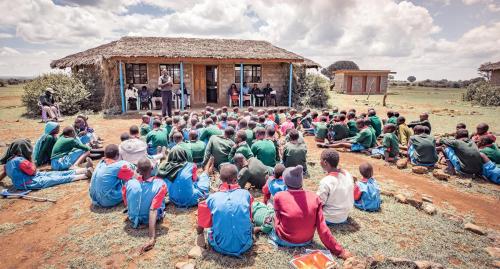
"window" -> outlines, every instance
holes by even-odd
[[[148,83],[147,70],[147,64],[125,64],[126,74],[126,80],[127,84],[133,83],[134,84],[146,84]]]
[[[251,83],[261,83],[261,65],[245,65],[244,64],[243,69],[244,82]],[[240,65],[235,65],[235,83],[240,83]]]
[[[180,84],[180,64],[161,64],[159,65],[160,69],[160,77],[161,75],[162,70],[167,70],[168,75],[171,77],[172,77],[174,85],[175,84]]]

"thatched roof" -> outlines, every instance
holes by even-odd
[[[488,71],[499,70],[500,68],[500,60],[499,62],[491,63],[487,63],[483,64],[479,67],[479,71]]]
[[[291,62],[308,65],[308,67],[315,67],[319,65],[308,59],[287,50],[277,47],[266,41],[254,40],[224,39],[179,38],[159,37],[122,37],[121,39],[84,51],[67,56],[61,59],[52,61],[50,65],[53,68],[62,68],[83,65],[91,65],[100,63],[102,60],[114,57],[163,57],[175,59],[194,59],[198,58],[211,59],[270,60],[279,60],[285,62]]]

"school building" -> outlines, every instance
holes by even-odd
[[[338,70],[334,72],[334,88],[337,92],[341,93],[357,95],[368,94],[385,94],[387,90],[388,84],[388,75],[396,73],[389,70]]]
[[[289,81],[292,77],[293,66],[302,65],[308,68],[315,68],[320,67],[317,63],[265,41],[254,40],[153,37],[122,37],[121,39],[62,58],[51,62],[51,68],[70,68],[74,72],[89,70],[101,79],[103,95],[103,108],[123,105],[123,88],[132,82],[137,89],[146,86],[150,92],[158,87],[158,80],[161,70],[165,69],[173,79],[174,90],[181,88],[184,83],[190,94],[190,102],[193,107],[209,105],[228,105],[227,92],[233,82],[240,89],[245,80],[250,88],[255,84],[262,89],[269,82],[272,88],[277,91],[277,99],[280,105],[289,105],[288,98],[292,85]]]
[[[479,71],[485,72],[487,73],[489,78],[489,82],[493,85],[498,86],[500,86],[500,60],[499,62],[491,63],[487,63],[480,66]]]

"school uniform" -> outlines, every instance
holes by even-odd
[[[500,151],[495,143],[490,145],[484,146],[484,147],[480,149],[480,152],[484,154],[494,163],[498,166],[499,164],[500,166]]]
[[[354,206],[358,209],[371,212],[380,210],[381,201],[380,192],[380,188],[374,178],[365,179],[367,178],[363,178],[359,181],[357,181],[354,187]]]
[[[327,123],[325,122],[318,122],[313,125],[314,127],[314,132],[316,141],[324,142],[324,138],[325,140],[327,138],[328,130]]]
[[[148,154],[151,155],[157,154],[157,148],[160,146],[164,147],[168,147],[169,145],[167,133],[165,130],[161,129],[157,128],[159,129],[154,129],[148,133],[146,137],[146,141],[148,145]]]
[[[356,122],[355,120],[350,120],[347,122],[348,130],[349,128],[349,133],[348,137],[352,137],[356,136],[359,131],[357,127]]]
[[[211,156],[215,157],[214,158],[214,167],[218,170],[220,165],[223,163],[229,162],[229,154],[231,150],[235,143],[231,140],[222,136],[218,135],[213,135],[210,139],[205,150],[203,165],[207,165],[206,164]]]
[[[354,185],[352,176],[346,171],[342,169],[342,172],[332,172],[330,173],[320,181],[317,193],[323,205],[323,211],[327,223],[341,223],[346,221],[353,207],[354,199],[353,193]]]
[[[205,127],[203,131],[200,136],[199,140],[204,141],[202,142],[208,143],[211,137],[213,136],[222,135],[223,133],[220,129],[213,125],[212,125]]]
[[[374,128],[375,132],[376,139],[378,137],[379,137],[382,132],[382,122],[379,116],[374,115],[376,116],[370,116],[369,118],[371,122],[371,126]]]
[[[338,122],[340,123],[335,123],[331,124],[329,128],[331,131],[331,138],[335,141],[337,141],[350,137],[349,132],[350,131],[348,126],[343,122]]]
[[[384,149],[385,152],[388,152],[388,156],[391,158],[397,158],[399,155],[399,144],[397,136],[393,133],[385,133],[383,136],[382,145]]]
[[[169,200],[179,207],[191,207],[197,205],[199,200],[206,199],[208,195],[210,186],[210,180],[208,174],[204,172],[199,178],[197,175],[197,166],[189,161],[178,173],[173,181],[167,178],[163,179],[168,186]]]
[[[270,177],[266,182],[266,183],[262,189],[262,191],[264,196],[263,200],[264,204],[273,204],[273,199],[274,197],[278,192],[287,190],[288,188],[285,183],[282,177],[278,178]]]
[[[254,139],[254,134],[253,130],[252,130],[248,128],[246,128],[245,131],[247,137],[246,141],[249,147],[251,147],[253,143]]]
[[[209,228],[207,235],[207,241],[215,251],[226,255],[239,256],[251,248],[253,241],[252,231],[253,233],[251,206],[253,202],[253,198],[247,190],[242,189],[236,184],[231,185],[223,183],[218,192],[209,195],[206,201],[199,203],[198,208],[198,225],[204,228]]]
[[[247,166],[241,168],[238,173],[238,183],[242,189],[244,188],[246,183],[248,182],[252,185],[259,189],[260,189],[265,185],[267,177],[272,173],[273,168],[265,165],[258,159],[256,157],[252,157],[247,160]]]
[[[258,159],[265,165],[270,167],[274,167],[276,165],[277,151],[276,147],[272,141],[267,139],[262,139],[264,140],[259,140],[254,142],[251,148],[253,155]]]
[[[270,239],[280,246],[292,247],[309,245],[312,241],[316,230],[320,239],[328,250],[337,256],[343,252],[343,248],[337,243],[326,224],[323,214],[322,203],[320,199],[315,193],[304,190],[290,190],[278,192],[274,197],[274,208],[275,212],[274,221],[274,228],[270,234]]]
[[[404,146],[407,146],[410,138],[413,134],[413,132],[411,128],[410,128],[405,124],[401,124],[398,126],[398,130],[397,133],[400,144]]]
[[[41,166],[45,164],[50,164],[51,154],[54,146],[57,140],[56,136],[49,134],[53,131],[60,125],[54,122],[48,122],[45,126],[44,130],[44,134],[36,141],[33,151],[33,158],[34,162],[37,166]]]
[[[438,161],[438,157],[436,149],[436,143],[434,137],[424,133],[423,134],[415,135],[411,136],[409,140],[408,155],[413,165],[428,166],[434,166],[437,161]]]
[[[140,224],[149,224],[149,210],[158,210],[158,220],[164,218],[165,201],[165,197],[167,193],[167,187],[165,183],[161,178],[155,177],[151,177],[145,180],[140,176],[127,181],[123,186],[122,189],[123,200],[128,210],[128,218],[132,223],[132,227],[137,228]]]
[[[85,152],[90,151],[90,147],[81,143],[79,139],[74,137],[70,137],[60,136],[57,140],[53,147],[51,157],[51,165],[52,169],[57,171],[68,170]]]
[[[387,123],[388,124],[393,124],[397,126],[397,117],[393,116],[393,117],[388,118]]]
[[[143,137],[147,136],[152,129],[150,125],[145,123],[142,123],[140,126],[140,136],[145,136]]]
[[[128,162],[123,160],[119,161],[105,158],[98,163],[92,176],[89,189],[89,194],[93,205],[104,207],[111,207],[120,204],[123,200],[122,193],[122,189],[124,182],[131,179],[134,175],[134,167]]]
[[[42,189],[61,184],[72,182],[76,176],[76,172],[74,170],[64,171],[53,171],[41,172],[37,170],[34,164],[25,158],[20,156],[10,159],[5,166],[5,171],[8,177],[11,178],[14,187],[19,190],[33,190]]]
[[[306,160],[307,152],[307,147],[305,144],[293,143],[289,142],[285,144],[283,154],[283,163],[285,167],[294,167],[298,165],[302,165],[305,173],[307,170],[307,158]]]
[[[364,150],[370,148],[372,144],[372,139],[373,135],[371,131],[368,127],[363,127],[357,135],[353,137],[350,141],[352,143],[351,150],[351,151],[356,152]]]
[[[465,139],[442,139],[441,143],[445,145],[444,153],[447,159],[451,162],[454,167],[456,171],[467,174],[472,174],[481,175],[483,168],[483,164],[481,156],[479,150],[474,142],[467,138]]]
[[[233,147],[230,152],[228,157],[231,162],[235,154],[239,153],[243,155],[246,159],[248,159],[254,156],[248,144],[244,141],[236,148]]]

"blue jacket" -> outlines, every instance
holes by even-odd
[[[370,211],[376,211],[380,210],[381,200],[380,193],[380,189],[375,179],[370,178],[365,182],[359,181],[356,183],[360,190],[361,196],[359,200],[354,200],[354,206],[361,210]]]
[[[165,207],[165,200],[164,200],[167,190],[165,183],[161,178],[152,177],[146,180],[136,179],[135,178],[128,181],[124,187],[125,189],[123,198],[126,203],[128,210],[128,217],[132,223],[132,227],[136,228],[141,224],[149,224],[149,213],[150,209],[158,209],[158,216],[161,217]]]
[[[111,207],[117,205],[122,202],[122,192],[123,180],[130,180],[133,176],[133,168],[131,164],[124,160],[113,162],[107,165],[106,160],[101,160],[96,167],[91,179],[89,190],[89,194],[92,201],[92,204],[104,207]]]

